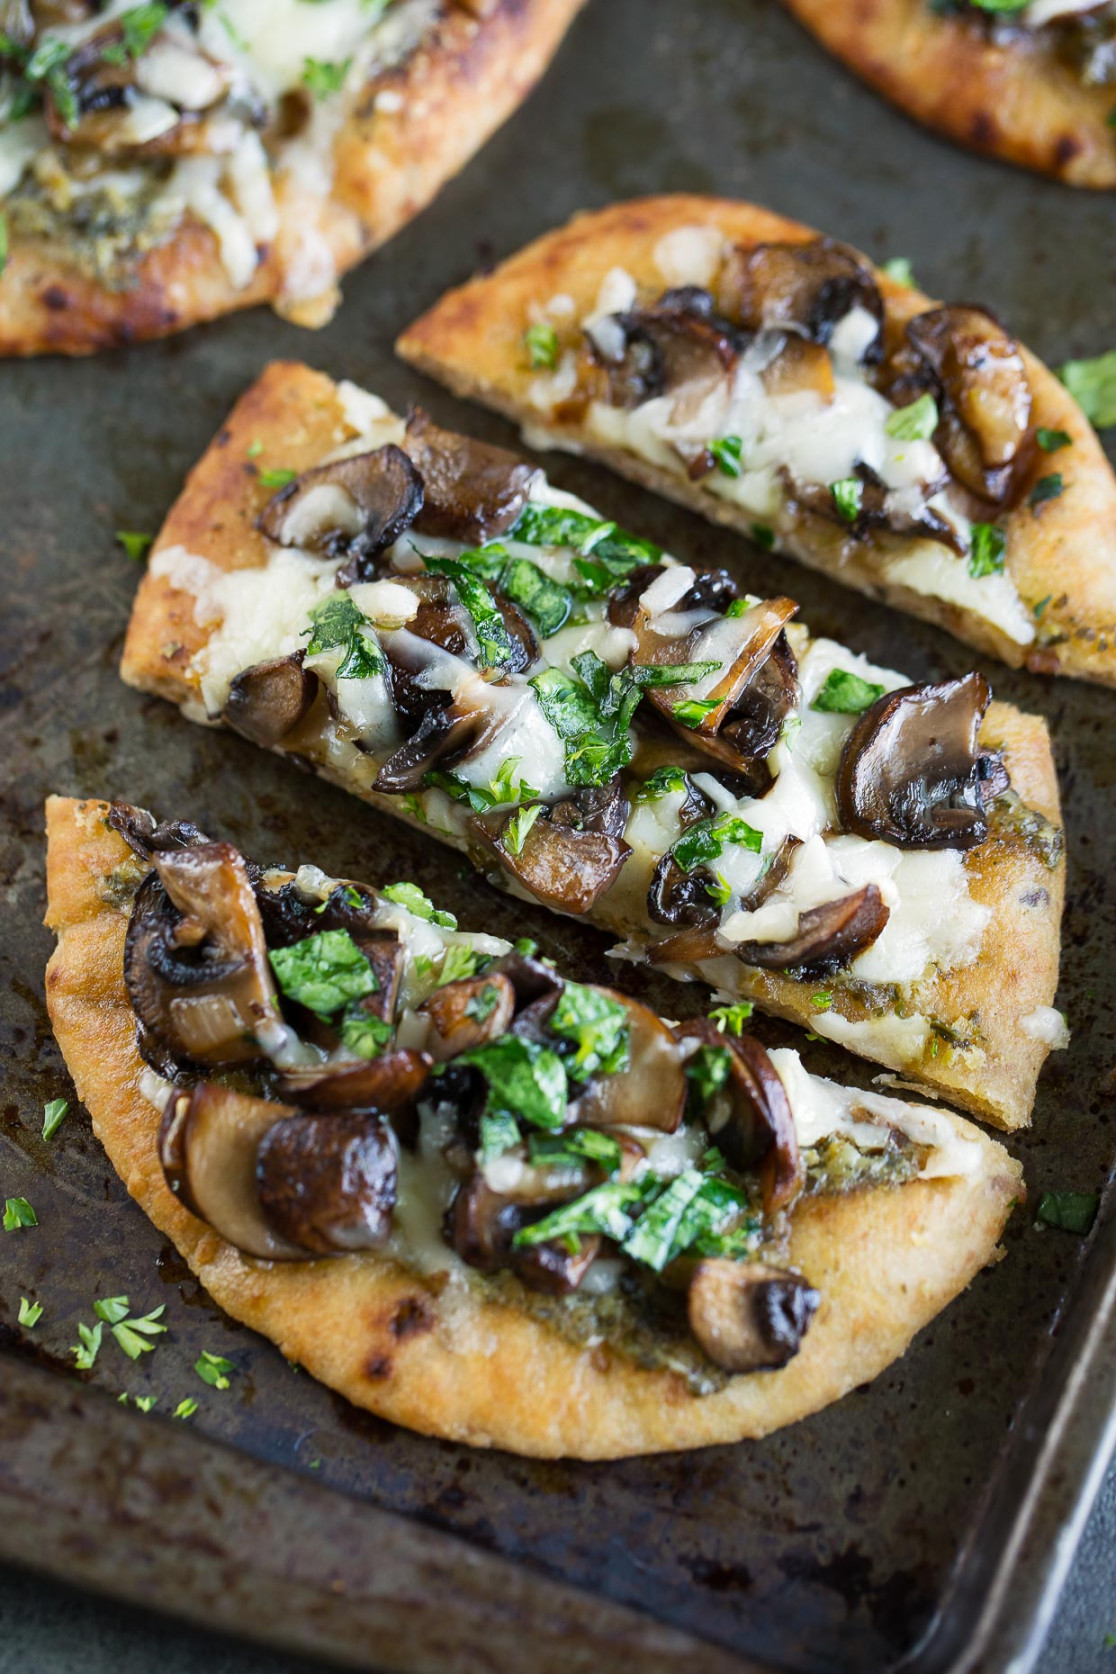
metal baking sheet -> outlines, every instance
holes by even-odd
[[[411,875],[470,924],[537,938],[578,975],[602,973],[603,937],[499,898],[451,856],[235,738],[186,725],[166,706],[124,690],[114,674],[137,572],[112,544],[113,529],[152,530],[235,397],[270,357],[298,358],[506,442],[509,430],[418,379],[391,357],[393,335],[446,286],[579,209],[647,191],[694,188],[756,199],[849,239],[878,258],[904,254],[928,291],[989,302],[1049,362],[1116,343],[1115,231],[1109,198],[1073,193],[952,150],[909,125],[830,63],[771,0],[592,0],[538,94],[425,216],[346,283],[346,307],[322,335],[305,335],[261,310],[159,345],[80,362],[0,365],[2,832],[0,1194],[30,1197],[41,1225],[0,1242],[0,1553],[365,1666],[468,1670],[510,1665],[485,1640],[486,1621],[508,1631],[508,1577],[518,1576],[514,1628],[540,1634],[538,1667],[642,1664],[860,1673],[867,1669],[1025,1668],[1106,1453],[1116,1384],[1116,1217],[1104,1213],[1091,1241],[1034,1228],[1029,1210],[1012,1217],[1004,1260],[920,1336],[904,1360],[833,1408],[763,1443],[606,1465],[536,1463],[419,1438],[351,1408],[215,1309],[118,1183],[78,1110],[49,1145],[39,1138],[43,1101],[70,1091],[43,1009],[42,797],[49,791],[126,797],[231,838],[260,859],[307,860],[374,879]],[[1112,692],[1019,675],[987,663],[997,694],[1049,717],[1067,806],[1070,876],[1061,996],[1075,1039],[1044,1071],[1032,1133],[1013,1141],[1031,1188],[1103,1189],[1111,1167],[1116,845]],[[550,457],[553,478],[680,555],[734,567],[752,589],[788,588],[812,625],[922,679],[965,672],[974,655],[947,637],[768,557],[586,464]],[[96,1297],[125,1291],[145,1309],[166,1301],[170,1335],[136,1366],[108,1344],[78,1390],[68,1349]],[[454,1634],[386,1620],[369,1580],[387,1547],[412,1579],[437,1551],[432,1598]],[[109,1403],[121,1391],[156,1394],[161,1414],[192,1394],[200,1410],[173,1430]],[[203,1347],[237,1364],[229,1392],[209,1391],[190,1369]],[[694,1008],[700,996],[632,974],[634,989],[670,1012]],[[807,1063],[867,1081],[871,1069],[813,1042]],[[342,1580],[312,1554],[342,1530],[351,1561]],[[15,1325],[19,1296],[39,1298],[45,1314],[30,1336]],[[233,1539],[248,1507],[264,1505],[251,1539]],[[767,1042],[799,1040],[787,1026],[759,1023]],[[41,1538],[15,1508],[39,1503]]]

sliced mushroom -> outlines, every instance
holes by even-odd
[[[169,1051],[175,1061],[199,1064],[238,1064],[260,1057],[261,1040],[280,1026],[260,915],[244,861],[231,844],[213,843],[155,854],[155,869],[137,891],[125,941],[124,974],[130,1000],[144,1032]]]
[[[578,1235],[575,1249],[560,1241],[530,1245],[514,1252],[512,1266],[517,1276],[528,1289],[554,1295],[567,1295],[576,1291],[601,1250],[602,1240],[600,1235]]]
[[[59,80],[48,78],[45,84],[45,113],[52,136],[66,144],[86,146],[104,153],[183,154],[211,149],[218,136],[205,120],[205,114],[225,100],[233,85],[232,69],[207,55],[184,34],[159,31],[139,56],[127,51],[122,24],[118,20],[97,31],[73,50],[58,70],[69,97],[59,97]]]
[[[257,526],[273,542],[331,557],[347,555],[348,562],[337,575],[339,586],[367,579],[375,572],[375,560],[413,524],[424,503],[424,484],[407,453],[390,443],[379,449],[307,469],[276,493],[258,517]]]
[[[503,449],[438,427],[421,408],[413,410],[408,420],[403,444],[423,482],[426,497],[414,524],[417,532],[481,545],[507,533],[519,520],[540,470]]]
[[[516,853],[504,841],[515,812],[471,816],[468,829],[485,855],[496,858],[533,896],[545,904],[574,915],[585,914],[612,885],[632,850],[618,833],[625,828],[630,807],[618,776],[602,791],[586,789],[540,812]]]
[[[805,242],[763,244],[735,249],[724,265],[719,285],[721,306],[729,317],[751,331],[792,331],[823,345],[828,344],[837,324],[856,307],[865,310],[876,323],[876,332],[866,346],[862,358],[872,360],[879,356],[884,315],[883,303],[871,271],[854,250],[826,237]]]
[[[648,893],[647,903],[649,916],[659,923],[708,929],[720,922],[721,911],[711,897],[706,886],[710,869],[698,866],[688,873],[681,868],[672,851],[667,853],[657,864]],[[785,879],[800,839],[789,835],[782,843],[748,894],[740,899],[739,911],[755,911]],[[656,956],[667,960],[693,958],[693,953],[662,953],[669,943],[664,942],[656,945]],[[699,957],[715,957],[724,951],[711,936],[702,944],[705,949]]]
[[[419,1008],[419,1014],[428,1018],[431,1026],[427,1047],[435,1061],[442,1062],[497,1038],[507,1032],[515,1012],[516,1002],[515,990],[507,975],[489,972],[477,976],[448,983],[435,990]]]
[[[800,482],[784,470],[780,471],[791,509],[817,516],[838,527],[853,540],[867,540],[877,531],[886,530],[894,534],[930,540],[948,547],[963,558],[969,552],[958,525],[945,517],[929,503],[929,498],[949,480],[943,469],[938,479],[902,489],[889,489],[883,479],[867,465],[860,463],[855,468],[855,475],[861,486],[859,502],[855,515],[851,520],[839,509],[829,485]]]
[[[838,809],[844,829],[869,838],[879,838],[902,848],[973,848],[987,837],[978,739],[980,726],[992,695],[985,677],[975,672],[957,680],[906,687],[884,695],[863,714],[844,745],[835,784]]]
[[[1029,461],[1032,396],[1020,346],[989,313],[974,307],[959,305],[928,310],[912,319],[906,327],[906,351],[895,358],[900,374],[911,359],[939,396],[940,422],[933,439],[952,473],[974,495],[997,504],[1007,503],[1019,487]]]
[[[891,914],[877,885],[868,884],[846,897],[814,907],[800,914],[795,937],[778,943],[748,941],[737,944],[733,950],[743,963],[764,969],[795,972],[803,976],[835,970],[846,965],[860,952],[878,938]]]
[[[307,1250],[272,1226],[261,1206],[256,1183],[256,1161],[261,1142],[277,1123],[294,1114],[289,1106],[261,1100],[211,1083],[202,1083],[187,1091],[174,1093],[168,1100],[158,1138],[159,1157],[170,1189],[189,1210],[242,1253],[265,1260],[306,1259]]]
[[[612,989],[600,989],[603,994],[626,1007],[629,1036],[629,1067],[621,1073],[594,1077],[571,1108],[572,1122],[595,1127],[638,1126],[673,1133],[681,1123],[686,1097],[686,1083],[679,1046],[669,1027],[648,1007]]]
[[[715,316],[711,294],[697,287],[685,287],[666,292],[654,306],[610,317],[592,336],[593,351],[608,370],[611,405],[632,409],[653,398],[668,394],[673,396],[671,423],[677,429],[693,421],[711,399],[730,397],[732,376],[738,357],[738,344],[733,330]]]
[[[447,1241],[466,1264],[484,1272],[494,1272],[508,1264],[514,1235],[524,1223],[523,1209],[489,1188],[481,1171],[477,1171],[454,1195],[446,1216],[445,1234]]]
[[[308,1251],[326,1255],[380,1247],[390,1235],[397,1190],[397,1151],[390,1125],[366,1112],[288,1115],[270,1127],[259,1145],[256,1163],[256,1185],[262,1212],[278,1233]]]
[[[314,703],[319,684],[317,675],[303,667],[304,652],[295,652],[287,656],[256,664],[237,675],[231,683],[223,714],[228,725],[257,745],[267,748],[276,746],[303,721]]]
[[[479,709],[465,709],[453,703],[443,708],[429,708],[413,735],[389,757],[379,770],[373,789],[386,794],[401,794],[422,789],[427,774],[436,767],[447,768],[486,742],[486,729],[492,728],[492,721]]]
[[[407,1048],[395,1048],[374,1059],[355,1062],[334,1062],[289,1070],[277,1077],[276,1086],[281,1095],[298,1104],[325,1111],[361,1109],[390,1112],[404,1107],[416,1099],[427,1079],[434,1060],[426,1053]]]
[[[708,1019],[694,1019],[675,1026],[674,1034],[685,1054],[689,1042],[730,1052],[729,1075],[724,1085],[713,1094],[703,1114],[711,1135],[732,1168],[743,1170],[759,1167],[765,1213],[788,1206],[801,1187],[797,1132],[786,1090],[764,1046],[751,1035],[735,1037],[720,1033]]]
[[[159,822],[147,811],[119,801],[112,801],[106,821],[142,859],[149,861],[154,852],[206,845],[211,840],[189,821]]]
[[[690,1328],[703,1350],[715,1364],[735,1374],[783,1367],[796,1355],[822,1297],[800,1276],[764,1263],[738,1262],[726,1259],[706,1259],[698,1263],[688,1292],[687,1307]]]

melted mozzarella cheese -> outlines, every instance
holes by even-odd
[[[918,1145],[930,1147],[930,1152],[919,1174],[923,1178],[966,1176],[980,1166],[980,1141],[966,1133],[962,1122],[930,1107],[871,1092],[862,1092],[807,1073],[796,1050],[772,1049],[770,1057],[787,1093],[799,1142],[803,1148],[812,1148],[833,1133],[845,1134],[864,1151],[883,1149],[892,1130],[897,1130]]]

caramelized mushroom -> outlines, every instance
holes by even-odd
[[[304,720],[316,698],[319,683],[316,675],[303,667],[304,652],[295,652],[287,656],[256,664],[237,675],[231,683],[223,714],[228,725],[257,745],[267,748],[275,747]]]
[[[539,470],[508,451],[438,427],[422,409],[415,409],[408,418],[404,445],[421,478],[426,496],[414,523],[417,532],[481,545],[507,533],[520,518]]]
[[[711,1135],[732,1168],[744,1170],[759,1166],[766,1213],[788,1206],[801,1187],[797,1132],[784,1085],[762,1044],[751,1035],[735,1037],[720,1033],[708,1019],[694,1019],[675,1026],[674,1034],[685,1053],[688,1041],[730,1052],[729,1076],[725,1084],[712,1095],[704,1114]]]
[[[276,493],[258,517],[257,527],[273,542],[331,557],[347,555],[349,561],[338,574],[338,584],[347,585],[374,575],[375,560],[411,526],[423,505],[424,485],[409,456],[393,443],[375,450],[307,469]]]
[[[150,812],[120,801],[112,801],[106,821],[143,860],[150,860],[155,852],[166,849],[177,849],[206,845],[210,840],[190,821],[156,822]]]
[[[927,497],[946,484],[946,474],[942,470],[937,481],[923,483],[915,499],[909,489],[893,490],[867,465],[859,463],[854,473],[861,486],[859,504],[851,521],[838,507],[830,487],[824,484],[799,482],[786,471],[781,472],[787,491],[789,504],[800,511],[821,517],[829,523],[838,525],[846,535],[856,540],[866,540],[877,530],[933,541],[948,547],[962,557],[967,556],[968,548],[958,527],[929,504]]]
[[[170,1189],[189,1210],[244,1254],[266,1260],[305,1259],[307,1250],[272,1226],[261,1207],[256,1184],[256,1161],[261,1142],[277,1123],[294,1114],[289,1106],[269,1102],[210,1083],[202,1083],[185,1092],[176,1091],[168,1100],[158,1138],[159,1157]]]
[[[681,1123],[686,1097],[686,1083],[678,1044],[670,1029],[654,1012],[637,1001],[612,989],[601,989],[607,997],[625,1006],[629,1033],[629,1066],[625,1072],[593,1078],[572,1107],[572,1122],[595,1127],[640,1126],[673,1133]]]
[[[465,709],[452,704],[442,708],[428,709],[413,736],[389,757],[379,770],[373,789],[388,795],[417,791],[423,787],[427,774],[436,767],[448,767],[487,741],[484,730],[492,724],[480,709]]]
[[[586,913],[615,880],[632,850],[618,833],[625,828],[630,807],[617,775],[604,790],[586,789],[550,807],[544,807],[515,853],[505,840],[515,812],[471,816],[468,829],[485,854],[496,858],[533,896],[545,904],[576,916]]]
[[[448,983],[435,990],[419,1008],[419,1013],[429,1018],[432,1028],[427,1042],[434,1061],[442,1062],[505,1034],[512,1020],[516,1005],[515,989],[507,976],[497,972],[487,973]]]
[[[389,1239],[397,1189],[397,1159],[393,1131],[378,1116],[363,1112],[288,1115],[269,1127],[257,1149],[256,1184],[262,1213],[279,1234],[306,1250],[325,1255],[379,1247]]]
[[[446,1237],[462,1260],[479,1271],[491,1273],[509,1266],[528,1288],[552,1294],[568,1294],[577,1288],[601,1248],[600,1236],[580,1236],[576,1252],[556,1241],[513,1249],[514,1234],[546,1209],[532,1210],[489,1187],[480,1170],[456,1192],[446,1218]],[[564,1194],[568,1197],[577,1195],[577,1188]]]
[[[655,305],[608,318],[608,332],[599,329],[592,338],[594,354],[608,367],[611,405],[630,409],[663,394],[673,394],[672,422],[680,427],[696,417],[710,397],[722,394],[727,401],[738,352],[734,332],[714,316],[712,296],[695,286],[665,292]]]
[[[231,844],[215,843],[156,853],[155,868],[137,892],[125,940],[124,975],[131,1004],[141,1025],[140,1043],[147,1056],[158,1046],[170,1052],[170,1063],[229,1064],[245,1062],[259,1057],[261,1037],[280,1028],[262,924],[245,863]],[[163,1055],[150,1058],[161,1068],[169,1061]]]
[[[912,356],[919,372],[931,382],[939,397],[941,414],[934,440],[953,475],[976,496],[997,504],[1007,503],[1019,485],[1029,454],[1032,397],[1020,347],[992,316],[977,308],[959,305],[930,310],[916,316],[906,327],[907,351],[896,357],[900,370]]]
[[[879,356],[884,312],[882,300],[871,271],[853,249],[827,238],[818,238],[808,242],[763,244],[736,248],[725,263],[720,282],[720,301],[728,316],[750,331],[794,331],[820,344],[827,345],[838,322],[857,307],[866,311],[876,323],[876,332],[864,349],[862,359],[871,360]]]
[[[800,1276],[764,1263],[738,1262],[726,1259],[706,1259],[699,1262],[689,1288],[687,1306],[690,1329],[710,1360],[727,1371],[739,1373],[781,1368],[795,1356],[822,1297]]]
[[[583,1234],[578,1236],[576,1250],[561,1241],[530,1245],[513,1252],[513,1270],[528,1289],[554,1295],[567,1295],[576,1291],[601,1250],[602,1240],[600,1236]]]
[[[433,1061],[427,1053],[407,1048],[395,1048],[374,1059],[354,1062],[336,1061],[286,1071],[276,1079],[277,1089],[282,1095],[298,1104],[324,1111],[362,1109],[389,1112],[406,1106],[417,1097],[428,1077]]]
[[[884,695],[863,714],[845,743],[836,779],[837,804],[843,827],[866,838],[879,838],[902,848],[973,848],[987,837],[978,736],[991,697],[985,676],[975,672],[957,680],[906,687]]]
[[[203,53],[200,47],[181,34],[170,35],[160,30],[139,55],[127,50],[122,23],[117,19],[77,46],[44,84],[46,121],[53,137],[67,144],[87,146],[108,154],[176,155],[211,149],[214,137],[204,115],[224,100],[233,86],[232,69]],[[62,82],[69,97],[59,96]]]
[[[733,950],[743,963],[764,969],[795,972],[803,976],[834,970],[846,965],[860,952],[878,938],[891,914],[877,885],[868,884],[846,897],[814,907],[800,914],[796,934],[788,941],[777,943],[748,941],[737,944]]]

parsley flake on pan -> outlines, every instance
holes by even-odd
[[[23,1197],[6,1198],[3,1219],[3,1227],[5,1231],[10,1232],[38,1225],[36,1213],[29,1201]]]
[[[1091,1230],[1099,1205],[1098,1194],[1069,1191],[1054,1192],[1045,1190],[1040,1197],[1035,1216],[1036,1224],[1083,1235]]]
[[[18,1324],[29,1330],[34,1328],[43,1313],[42,1304],[30,1302],[27,1298],[21,1296],[18,1314]]]
[[[1110,351],[1094,358],[1068,361],[1060,368],[1059,377],[1092,424],[1098,429],[1116,425],[1116,351]]]
[[[194,1370],[203,1382],[218,1390],[227,1390],[230,1386],[229,1374],[236,1369],[233,1363],[226,1358],[203,1350],[194,1366]]]
[[[44,1107],[44,1117],[42,1131],[43,1140],[50,1140],[67,1116],[70,1107],[67,1100],[59,1098],[48,1102]]]

